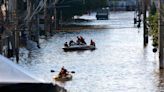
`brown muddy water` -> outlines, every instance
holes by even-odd
[[[69,28],[69,30],[65,29],[60,32],[56,32],[56,34],[48,40],[41,43],[41,49],[36,50],[31,52],[27,59],[22,57],[20,64],[22,66],[36,76],[44,79],[47,81],[56,83],[66,88],[70,92],[159,92],[160,75],[159,72],[158,54],[152,52],[151,39],[147,47],[143,47],[143,29],[141,28],[139,29],[134,26],[133,21],[134,12],[111,12],[109,20],[96,20],[94,13],[90,15],[84,15],[83,18],[89,18],[92,20],[88,22],[83,22],[73,23],[71,24],[82,25],[92,26],[87,28],[83,27],[79,29],[77,28]],[[97,50],[92,51],[84,51],[64,52],[62,49],[64,42],[72,40],[76,40],[76,36],[83,36],[88,44],[92,38],[96,43]],[[59,70],[63,66],[71,71],[75,71],[72,81],[66,82],[65,83],[55,82],[52,78],[53,75],[57,75]],[[49,71],[52,69],[57,72],[52,73]]]

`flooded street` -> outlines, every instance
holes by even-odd
[[[58,84],[66,88],[70,92],[159,92],[158,84],[159,86],[158,55],[152,52],[151,39],[149,42],[148,46],[144,48],[143,43],[143,29],[134,27],[133,20],[134,16],[134,12],[111,12],[109,20],[96,20],[94,14],[89,16],[85,14],[84,18],[88,18],[92,19],[92,21],[80,23],[76,24],[83,25],[88,25],[92,27],[90,28],[78,29],[72,30],[68,32],[58,32],[51,38],[46,41],[42,41],[41,45],[41,49],[36,50],[31,52],[27,58],[22,58],[19,64],[36,76],[45,80],[49,82],[53,82]],[[75,41],[77,36],[83,36],[88,44],[92,38],[96,43],[96,50],[92,51],[84,51],[64,52],[62,48],[64,43],[70,41],[71,39]],[[63,66],[71,71],[75,71],[72,81],[66,82],[64,83],[56,82],[52,79],[53,75],[57,75],[59,70]],[[53,69],[56,72],[52,73],[49,71]]]

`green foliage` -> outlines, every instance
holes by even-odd
[[[101,7],[106,7],[107,5],[107,0],[68,0],[63,3],[63,4],[70,7],[64,8],[62,9],[64,17],[63,15],[64,20],[65,19],[68,19],[75,15],[81,15],[89,11],[97,9]]]
[[[84,10],[83,11],[84,6],[83,6],[82,2],[77,0],[77,1],[70,2],[66,4],[68,7],[69,5],[69,7],[61,9],[63,13],[62,16],[63,14],[63,19],[65,20],[70,18],[75,15],[82,15]]]
[[[85,0],[85,2],[84,6],[86,10],[94,10],[100,8],[108,6],[107,5],[107,0]]]
[[[151,44],[155,47],[159,46],[158,45],[158,14],[156,11],[155,15],[149,15],[148,22],[149,20],[150,30],[151,28],[150,33],[150,34],[153,38],[152,41],[153,39],[153,44]]]
[[[156,6],[154,1],[153,1],[151,6],[150,9],[150,15],[155,15],[157,11]]]
[[[151,35],[153,39],[151,40],[153,40],[153,44],[151,44],[155,47],[158,47],[158,18],[159,16],[158,15],[156,6],[154,1],[153,1],[151,6],[150,9],[148,21],[149,21],[150,29],[150,35]]]

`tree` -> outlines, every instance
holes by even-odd
[[[106,7],[107,5],[107,0],[93,0],[95,1],[91,0],[66,0],[60,5],[65,6],[69,6],[65,8],[60,8],[61,12],[62,10],[62,14],[63,16],[64,14],[63,19],[69,19],[75,15],[81,15],[89,11],[99,9],[97,8]]]
[[[63,15],[65,16],[62,16],[63,20],[69,19],[75,15],[82,15],[84,11],[83,9],[84,7],[81,0],[70,0],[72,1],[69,0],[65,2],[64,5],[69,7],[65,8],[61,8],[62,14]]]
[[[150,35],[152,36],[153,44],[151,44],[155,47],[158,47],[158,20],[159,16],[158,15],[156,6],[154,1],[153,1],[151,6],[150,9],[148,20],[150,29]]]
[[[153,44],[151,44],[155,47],[159,46],[158,45],[158,14],[156,11],[155,15],[149,15],[148,22],[149,20],[149,24],[151,31],[150,29],[150,34],[153,38],[152,41],[153,39]]]
[[[91,0],[86,0],[86,2],[85,6],[86,10],[94,10],[100,8],[108,6],[107,5],[107,0],[93,0],[95,1]]]
[[[151,6],[150,9],[150,15],[155,15],[157,11],[156,6],[154,1],[153,1]]]

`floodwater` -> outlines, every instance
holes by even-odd
[[[70,92],[159,92],[159,73],[158,54],[152,52],[151,39],[147,47],[143,47],[143,29],[141,28],[139,29],[134,26],[133,21],[134,16],[134,12],[111,12],[109,20],[96,20],[94,14],[88,15],[84,15],[83,18],[88,18],[92,20],[92,21],[76,23],[76,24],[81,25],[87,25],[91,26],[90,28],[76,29],[72,30],[68,32],[58,32],[52,37],[46,41],[41,41],[41,49],[35,50],[36,51],[31,51],[27,58],[22,58],[19,64],[36,76],[45,80],[49,82],[53,82],[58,84],[66,88]],[[96,43],[97,50],[92,51],[84,51],[64,52],[62,49],[64,42],[72,40],[76,40],[76,36],[83,36],[88,44],[92,38]],[[73,76],[73,80],[65,83],[55,82],[52,78],[53,75],[57,75],[59,70],[63,66],[71,71],[76,71],[72,74]],[[55,72],[51,73],[50,70],[55,70]]]

